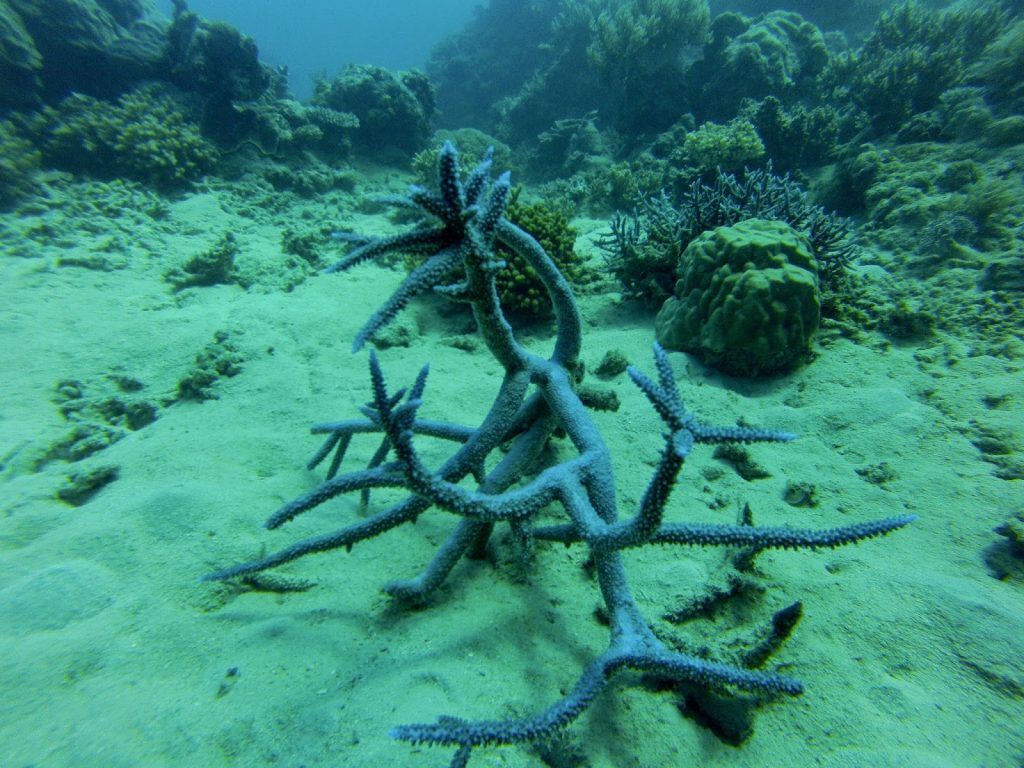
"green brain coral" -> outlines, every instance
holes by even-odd
[[[817,268],[808,238],[783,222],[750,218],[728,227],[713,229],[694,239],[683,254],[675,296],[666,300],[656,319],[657,339],[665,347],[694,353],[707,363],[733,375],[754,376],[785,371],[800,362],[819,323],[820,309]]]

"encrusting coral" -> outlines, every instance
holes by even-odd
[[[681,468],[695,444],[789,442],[795,435],[773,430],[704,424],[683,406],[666,352],[654,345],[656,381],[632,366],[628,373],[665,423],[664,446],[656,469],[633,517],[620,519],[610,452],[577,393],[582,319],[569,285],[537,241],[503,217],[511,189],[507,172],[492,182],[489,156],[463,180],[454,146],[445,144],[438,161],[439,194],[416,186],[401,201],[441,221],[383,238],[349,238],[356,248],[327,271],[338,272],[396,251],[426,257],[356,335],[355,351],[392,319],[413,296],[431,290],[471,306],[483,341],[506,372],[492,408],[477,428],[419,418],[429,371],[426,365],[410,388],[389,389],[379,360],[370,352],[372,400],[362,411],[364,418],[318,425],[313,431],[329,437],[309,464],[314,467],[334,452],[326,482],[276,511],[265,525],[273,529],[343,493],[381,488],[405,489],[405,499],[339,530],[304,540],[267,557],[211,573],[206,580],[222,580],[263,571],[313,553],[345,548],[412,521],[435,506],[459,518],[453,532],[420,577],[387,585],[384,591],[402,601],[421,602],[437,589],[461,558],[487,542],[496,523],[507,523],[521,540],[582,544],[588,548],[610,625],[610,646],[587,665],[571,691],[544,711],[530,717],[479,721],[443,716],[433,723],[397,726],[391,734],[402,741],[456,748],[451,767],[466,766],[474,748],[548,740],[570,725],[621,670],[631,669],[708,688],[725,686],[772,695],[797,695],[803,690],[799,681],[768,671],[735,667],[668,649],[642,615],[629,587],[622,550],[649,545],[668,545],[800,549],[831,548],[887,534],[912,522],[909,515],[818,530],[778,527],[663,522],[663,513]],[[494,253],[498,243],[518,253],[541,276],[556,318],[557,336],[551,357],[543,358],[522,348],[504,314],[495,289],[495,275],[503,266]],[[366,469],[338,475],[337,470],[354,435],[381,434],[382,444]],[[426,467],[415,444],[419,435],[444,439],[459,446],[439,468]],[[536,466],[546,444],[556,431],[567,435],[577,455],[552,466]],[[568,520],[561,525],[536,525],[535,516],[547,507],[562,509]],[[476,491],[459,484],[470,476],[478,482]],[[437,285],[459,270],[456,284]],[[488,472],[484,464],[493,453],[498,460]]]

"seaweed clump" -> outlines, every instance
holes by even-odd
[[[1005,27],[1006,14],[993,3],[984,9],[937,11],[926,8],[914,2],[905,2],[882,14],[862,48],[833,58],[820,77],[830,101],[849,102],[869,118],[867,130],[876,135],[895,133],[912,117],[937,106],[942,94],[962,81],[967,70]]]

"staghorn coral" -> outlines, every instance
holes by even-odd
[[[548,741],[566,729],[623,670],[640,671],[703,688],[731,687],[768,695],[798,695],[803,689],[798,681],[774,672],[711,661],[668,648],[651,628],[630,591],[622,550],[651,545],[810,549],[831,548],[891,533],[914,519],[905,516],[818,530],[778,527],[663,522],[662,516],[685,460],[696,445],[790,441],[795,435],[775,430],[707,425],[684,407],[667,354],[655,344],[656,380],[634,367],[628,373],[662,419],[666,431],[658,465],[634,516],[621,519],[609,451],[576,391],[582,335],[580,314],[570,287],[537,241],[503,217],[510,191],[508,174],[491,181],[488,158],[463,180],[454,148],[446,143],[439,159],[439,195],[414,187],[406,202],[433,216],[439,223],[380,238],[352,238],[356,248],[328,271],[338,272],[393,252],[415,253],[426,258],[356,335],[355,351],[395,316],[412,295],[432,289],[471,305],[484,343],[506,372],[490,412],[477,428],[419,418],[429,373],[426,365],[409,388],[390,390],[376,354],[370,351],[371,401],[362,411],[364,418],[317,425],[313,430],[328,437],[309,464],[314,467],[333,453],[325,483],[281,508],[266,522],[269,529],[278,527],[344,493],[382,488],[403,489],[407,497],[335,532],[309,538],[266,557],[209,574],[205,580],[223,580],[258,573],[309,554],[345,548],[417,519],[434,506],[458,518],[454,531],[420,577],[387,585],[384,591],[398,600],[419,604],[436,591],[460,559],[487,542],[496,524],[506,523],[524,540],[586,546],[590,554],[609,626],[609,646],[586,666],[572,690],[538,715],[476,722],[443,715],[434,723],[397,726],[391,734],[400,741],[453,748],[452,768],[464,767],[478,747]],[[542,278],[557,319],[557,337],[550,358],[543,358],[521,346],[498,301],[494,276],[502,268],[493,251],[498,243],[517,252]],[[380,447],[367,469],[336,474],[353,437],[364,432],[381,436]],[[415,445],[425,435],[449,441],[456,447],[439,468],[427,467]],[[554,431],[563,429],[576,453],[551,467],[536,465]],[[537,525],[537,514],[552,506],[565,514],[565,524]],[[472,477],[479,484],[474,491],[459,482]],[[458,282],[438,286],[458,269]]]
[[[510,148],[493,137],[475,128],[461,128],[457,130],[439,130],[434,133],[430,146],[416,153],[411,162],[410,166],[416,183],[425,186],[433,185],[436,179],[436,172],[441,146],[448,140],[460,148],[460,155],[467,165],[475,165],[483,159],[489,150],[493,153],[494,162],[508,168],[512,158],[512,152]]]

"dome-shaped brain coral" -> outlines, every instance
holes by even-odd
[[[703,233],[691,242],[682,256],[680,274],[674,296],[665,301],[656,319],[657,340],[665,347],[694,353],[707,363],[733,375],[752,376],[781,372],[793,367],[802,358],[819,323],[820,308],[817,267],[808,238],[781,221],[750,219]]]

